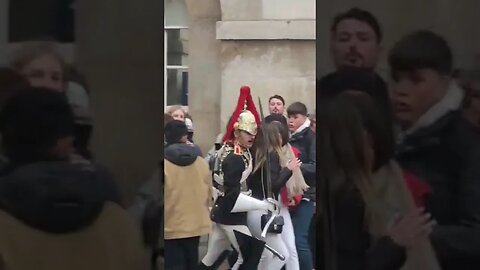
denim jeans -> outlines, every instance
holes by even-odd
[[[314,212],[314,202],[302,200],[300,204],[294,209],[290,212],[293,225],[294,229],[296,246],[299,259],[300,270],[313,270],[313,261],[312,254],[310,246],[309,235],[311,222]]]

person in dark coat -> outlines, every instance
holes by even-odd
[[[61,93],[42,88],[29,87],[20,89],[6,101],[0,113],[0,127],[2,146],[9,163],[0,173],[0,268],[16,270],[39,269],[146,269],[148,262],[139,231],[130,217],[120,204],[119,194],[112,176],[107,169],[85,160],[71,159],[74,149],[74,116],[65,96]]]
[[[307,109],[304,103],[294,102],[287,108],[288,120],[288,125],[291,135],[289,143],[300,152],[299,158],[302,163],[301,168],[302,173],[307,184],[310,188],[305,193],[300,203],[295,208],[291,210],[291,217],[295,232],[295,239],[301,270],[307,269],[309,270],[313,268],[313,259],[309,237],[311,223],[315,208],[316,192],[316,139],[314,134],[310,127],[310,121],[307,115]]]
[[[453,60],[452,53],[447,41],[436,33],[424,29],[408,34],[396,43],[390,52],[388,59],[394,81],[393,89],[394,113],[401,130],[399,135],[396,157],[404,169],[412,173],[430,186],[431,193],[426,202],[426,207],[438,224],[431,235],[432,242],[444,270],[480,269],[480,206],[480,138],[471,124],[462,116],[461,107],[464,94],[451,77]]]
[[[353,8],[345,12],[338,14],[333,20],[330,31],[331,32],[330,39],[331,54],[335,67],[336,71],[351,67],[361,68],[372,75],[380,86],[374,89],[387,89],[387,85],[380,75],[375,72],[376,67],[382,51],[382,42],[383,34],[380,24],[375,16],[368,11],[357,8]],[[326,93],[324,91],[329,90],[332,84],[338,84],[337,76],[334,72],[323,76],[317,83],[317,94],[322,96],[333,94],[332,92]],[[388,91],[383,91],[375,94],[375,96],[384,97],[388,97]]]

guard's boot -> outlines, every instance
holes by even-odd
[[[217,268],[214,268],[207,266],[201,262],[198,266],[197,269],[198,270],[214,270]]]
[[[239,266],[238,270],[257,270],[259,262],[265,246],[265,242],[237,231],[234,231],[236,238],[240,248],[240,252],[243,259],[243,263]]]

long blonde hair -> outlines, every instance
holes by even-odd
[[[319,157],[317,163],[319,167],[317,171],[321,191],[330,190],[334,196],[339,193],[345,190],[357,189],[361,196],[362,200],[365,204],[365,216],[367,221],[365,225],[368,227],[375,218],[376,214],[372,181],[372,169],[373,165],[367,151],[369,141],[369,132],[361,113],[356,106],[350,95],[342,95],[332,100],[320,105],[317,120],[318,130],[320,131],[317,135],[317,146]],[[325,208],[320,201],[320,209]]]
[[[169,107],[167,111],[167,114],[172,115],[175,111],[180,110],[182,111],[185,117],[186,117],[187,113],[186,112],[181,105],[173,105]]]

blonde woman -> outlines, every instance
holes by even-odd
[[[298,159],[292,159],[282,166],[282,160],[283,152],[282,147],[284,144],[281,134],[282,124],[277,122],[265,123],[257,136],[255,144],[255,154],[253,174],[248,178],[247,183],[252,192],[252,197],[263,200],[271,196],[281,202],[280,194],[280,190],[285,187],[287,182],[292,176],[292,172],[298,169],[301,163]],[[251,211],[247,213],[247,224],[253,235],[264,240],[267,244],[284,256],[286,260],[284,262],[269,252],[264,251],[257,269],[275,270],[279,270],[289,261],[291,256],[286,244],[282,236],[284,232],[293,235],[293,226],[284,225],[282,232],[269,232],[265,235],[262,235],[263,229],[261,223],[262,216],[268,213],[259,209],[258,211]],[[293,264],[287,265],[287,269],[298,269],[298,257]],[[271,184],[267,180],[267,162],[269,162],[269,166],[271,177]],[[269,154],[268,159],[267,161],[267,153]]]
[[[284,229],[282,233],[282,238],[289,252],[290,256],[286,262],[286,267],[289,269],[299,269],[299,261],[295,240],[295,236],[290,214],[289,207],[295,207],[300,201],[304,193],[309,187],[306,183],[300,168],[296,168],[292,173],[285,186],[280,189],[279,200],[281,201],[280,214],[284,219]],[[278,114],[271,114],[265,118],[265,123],[277,122],[281,124],[280,133],[283,142],[281,150],[280,161],[281,166],[285,168],[289,161],[297,158],[299,153],[297,149],[292,146],[288,143],[289,138],[288,125],[285,117]]]
[[[47,41],[30,41],[32,42],[27,42],[14,51],[10,63],[10,67],[22,74],[29,82],[32,86],[43,87],[56,91],[63,92],[66,86],[64,78],[65,74],[65,60],[59,52],[56,43]]]
[[[381,154],[390,147],[387,138],[390,134],[389,129],[372,98],[363,92],[346,93],[319,106],[318,126],[321,130],[317,140],[319,151],[319,183],[321,183],[322,197],[318,224],[320,233],[325,228],[332,232],[318,234],[319,242],[317,256],[318,266],[323,267],[349,270],[362,269],[392,270],[423,269],[436,270],[440,269],[428,239],[432,229],[431,215],[420,208],[416,208],[402,178],[401,170],[389,155]]]
[[[167,114],[169,114],[174,120],[185,121],[186,116],[186,112],[185,111],[182,107],[181,105],[173,105],[167,110]]]

